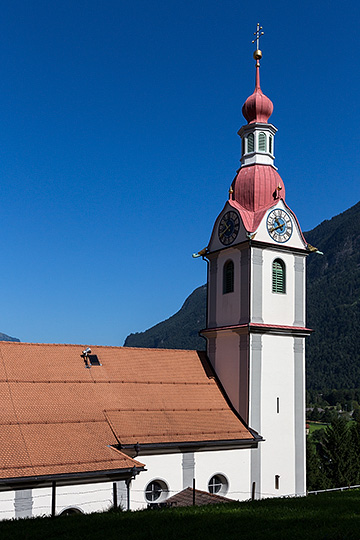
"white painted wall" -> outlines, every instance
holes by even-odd
[[[250,449],[239,449],[237,450],[207,451],[195,453],[195,470],[196,488],[208,492],[208,483],[211,477],[218,473],[228,479],[228,491],[222,495],[237,500],[245,500],[251,496],[249,463]],[[154,480],[160,480],[168,486],[168,493],[156,502],[160,502],[183,490],[182,453],[142,456],[142,460],[146,465],[147,470],[139,474],[132,482],[130,489],[130,506],[131,510],[146,508],[148,503],[145,497],[145,490],[148,483]],[[69,508],[75,508],[84,513],[108,510],[113,505],[113,485],[111,481],[103,483],[69,486],[57,486],[56,491],[56,515]],[[31,490],[31,503],[32,509],[26,517],[33,517],[51,514],[51,488],[39,488]],[[15,491],[0,492],[0,519],[15,519]],[[118,503],[121,504],[120,492],[118,489]]]
[[[294,257],[293,253],[284,251],[280,253],[279,251],[268,249],[263,251],[263,270],[262,274],[263,302],[263,319],[265,324],[292,326],[294,321],[294,296],[295,292],[294,285]],[[272,267],[273,261],[278,258],[284,261],[286,269],[286,294],[272,292]],[[252,283],[252,287],[256,287],[256,283]]]
[[[220,252],[217,261],[218,269],[216,281],[216,318],[217,326],[225,326],[235,324],[234,321],[239,321],[240,317],[240,306],[241,296],[240,292],[241,276],[241,253],[239,249],[235,248],[230,248]],[[224,266],[228,260],[232,260],[234,264],[234,292],[223,294],[223,274]]]
[[[262,339],[262,370],[261,393],[261,434],[266,442],[261,447],[262,492],[263,497],[272,496],[291,495],[295,493],[295,452],[294,415],[294,365],[293,338],[289,336],[280,336],[264,335]],[[275,490],[275,475],[280,475],[280,489]],[[277,414],[277,400],[278,396],[280,408]]]
[[[218,333],[216,341],[215,363],[214,368],[221,383],[226,390],[226,392],[234,407],[238,410],[239,406],[240,371],[239,360],[240,350],[239,335],[231,331],[227,331]]]
[[[89,513],[97,511],[103,511],[109,509],[113,503],[113,490],[111,481],[101,483],[71,486],[56,486],[56,515],[60,514],[66,509],[71,508],[75,508],[84,513]],[[51,488],[37,488],[30,490],[25,490],[31,494],[31,501],[29,501],[29,510],[25,517],[37,517],[51,514],[52,494]],[[0,492],[0,519],[13,519],[17,517],[15,510],[15,491]]]
[[[14,492],[12,491],[10,492],[0,492],[0,520],[11,519],[15,518],[14,501]]]
[[[245,500],[251,497],[250,478],[250,449],[240,449],[236,450],[208,451],[195,453],[195,472],[196,488],[203,491],[208,491],[208,481],[216,474],[222,474],[228,481],[228,490],[224,496],[236,500]],[[168,497],[177,493],[183,489],[182,480],[182,454],[168,454],[159,456],[146,456],[140,457],[149,471],[139,474],[132,483],[131,490],[131,509],[136,510],[147,506],[145,491],[149,481],[160,480],[166,483],[169,489]]]
[[[245,500],[251,498],[250,475],[250,449],[239,449],[237,450],[230,450],[207,452],[200,452],[196,454],[196,487],[201,490],[208,491],[208,483],[212,476],[216,474],[224,475],[228,481],[228,491],[221,494],[231,499],[238,500]]]

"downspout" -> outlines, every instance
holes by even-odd
[[[136,471],[136,467],[133,467],[132,470],[132,476],[125,481],[127,489],[127,509],[128,511],[131,509],[130,506],[130,489],[132,480],[139,474],[139,471]]]

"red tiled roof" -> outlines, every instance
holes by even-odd
[[[195,506],[199,506],[213,504],[225,503],[234,502],[234,501],[225,497],[215,494],[211,494],[207,492],[195,489],[196,490],[189,487],[174,495],[166,500],[167,505],[172,506],[184,507],[193,505],[193,495],[195,490]]]
[[[72,345],[30,344],[11,342],[0,342],[0,398],[2,406],[0,425],[2,445],[0,445],[0,478],[125,469],[143,465],[111,447],[117,445],[150,444],[229,440],[254,440],[253,436],[230,409],[215,380],[207,374],[204,354],[195,351],[91,346],[92,354],[97,354],[102,365],[87,369],[80,355],[86,346]]]

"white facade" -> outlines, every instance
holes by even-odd
[[[146,508],[149,503],[146,493],[147,486],[152,482],[160,482],[164,488],[163,494],[155,503],[161,503],[171,496],[193,485],[194,477],[197,490],[208,491],[209,482],[216,474],[224,479],[224,486],[219,493],[231,499],[238,500],[245,500],[251,498],[250,458],[252,449],[221,450],[166,454],[148,455],[141,457],[146,464],[146,470],[136,477],[131,483],[129,491],[130,495],[130,510],[136,510]],[[113,482],[103,482],[94,484],[81,484],[69,486],[57,486],[56,491],[56,516],[71,509],[83,513],[109,510],[113,505]],[[52,492],[51,487],[43,488],[0,492],[0,519],[7,519],[42,516],[51,514],[52,498]],[[125,481],[116,482],[118,505],[124,509],[128,509],[127,488]]]

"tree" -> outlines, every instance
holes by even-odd
[[[310,414],[310,419],[314,421],[319,421],[320,417],[320,412],[318,408],[316,407],[314,407],[312,412]]]
[[[328,487],[328,482],[323,470],[323,465],[321,460],[317,451],[317,445],[313,441],[311,436],[309,435],[306,441],[306,463],[307,473],[306,471],[307,479],[307,490],[310,491],[325,489]]]
[[[358,424],[360,421],[360,407],[356,407],[353,412],[352,417]]]
[[[356,450],[354,446],[354,439],[351,431],[348,426],[348,422],[343,417],[333,418],[331,423],[325,430],[325,435],[320,447],[322,465],[325,473],[330,483],[330,487],[340,487],[350,485],[355,483],[357,477],[356,462],[355,458]]]

